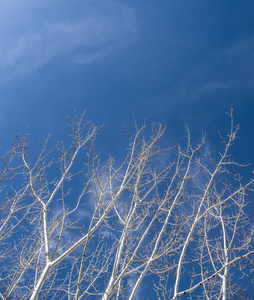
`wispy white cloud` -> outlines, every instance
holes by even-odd
[[[245,55],[247,54],[247,55],[252,57],[253,60],[254,58],[254,51],[253,53],[254,47],[254,36],[248,36],[250,37],[242,38],[242,39],[237,41],[233,46],[228,49],[226,54],[232,56],[232,57]]]
[[[225,100],[231,94],[233,90],[236,94],[239,90],[242,95],[253,95],[254,55],[254,36],[249,36],[242,39],[235,40],[234,43],[223,48],[219,48],[212,53],[207,59],[198,60],[191,68],[187,68],[181,75],[180,79],[175,86],[171,96],[172,103],[178,104],[181,102],[197,102],[204,101],[208,98],[214,97],[214,101],[218,99],[218,95],[223,95]],[[241,99],[234,99],[234,103],[244,101]],[[224,111],[225,107],[221,106]],[[160,101],[168,101],[163,99]]]
[[[224,90],[228,88],[228,86],[226,83],[219,81],[214,81],[212,82],[205,83],[203,84],[204,85],[196,86],[194,90],[190,92],[190,97],[194,99],[200,99],[201,97],[205,97],[207,94],[215,92]]]
[[[104,57],[109,54],[114,50],[135,40],[137,36],[137,20],[134,11],[126,5],[123,5],[110,3],[102,5],[95,5],[99,1],[90,1],[90,4],[85,11],[82,17],[67,19],[60,15],[55,19],[45,17],[41,18],[37,24],[33,24],[33,18],[27,21],[28,24],[24,25],[22,29],[12,28],[12,26],[8,26],[8,19],[5,23],[6,29],[0,29],[0,38],[2,35],[2,46],[0,46],[0,73],[4,74],[8,77],[14,77],[26,74],[47,63],[54,58],[60,56],[64,56],[73,62],[81,64],[89,63]],[[9,30],[9,36],[5,31]],[[13,15],[14,14],[10,14],[10,19]]]

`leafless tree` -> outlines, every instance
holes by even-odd
[[[0,258],[2,267],[0,273],[0,299],[134,299],[142,288],[142,283],[150,276],[158,299],[236,299],[244,288],[240,284],[252,279],[253,263],[253,225],[244,210],[253,187],[253,179],[246,180],[240,173],[244,165],[234,162],[230,150],[235,141],[238,130],[231,111],[229,115],[231,122],[229,132],[224,136],[220,133],[221,153],[212,153],[204,137],[193,147],[188,130],[186,147],[167,147],[165,136],[166,127],[160,124],[138,127],[135,121],[134,133],[127,131],[130,141],[125,158],[120,162],[110,157],[104,163],[96,151],[95,141],[99,128],[76,115],[67,121],[71,143],[66,147],[62,142],[52,149],[48,138],[36,158],[30,152],[28,138],[16,139],[11,150],[1,156]]]

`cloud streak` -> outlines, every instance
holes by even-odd
[[[49,62],[56,57],[63,56],[71,60],[76,63],[89,63],[107,55],[118,48],[134,41],[137,36],[137,20],[134,11],[125,5],[121,5],[111,4],[94,7],[90,7],[86,12],[82,18],[71,20],[66,20],[60,16],[57,20],[48,20],[45,18],[33,29],[32,23],[21,32],[14,34],[10,31],[10,37],[3,36],[4,40],[3,46],[0,49],[0,73],[5,74],[10,78],[15,77],[29,73]],[[2,29],[0,33],[4,33]]]

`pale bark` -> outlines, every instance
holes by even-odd
[[[74,116],[69,122],[71,141],[67,148],[61,143],[53,150],[47,150],[48,140],[42,148],[41,153],[34,159],[29,155],[27,139],[15,143],[12,150],[1,158],[0,183],[10,182],[11,189],[1,185],[0,226],[0,257],[3,267],[0,273],[0,298],[6,300],[11,298],[36,300],[63,297],[76,300],[98,298],[103,300],[127,298],[133,300],[141,290],[145,277],[153,274],[154,289],[159,299],[179,299],[186,294],[193,299],[200,297],[225,300],[236,295],[230,280],[233,271],[237,276],[252,277],[254,227],[244,212],[249,193],[253,188],[254,179],[242,178],[239,171],[242,165],[235,163],[230,155],[230,147],[234,144],[238,127],[234,126],[232,113],[231,126],[226,137],[220,136],[223,148],[217,160],[208,151],[203,137],[196,147],[192,147],[189,130],[186,147],[168,147],[165,140],[161,142],[166,127],[156,123],[148,133],[145,125],[140,128],[135,123],[135,133],[129,133],[130,143],[125,158],[116,162],[110,157],[104,164],[95,150],[96,127]]]

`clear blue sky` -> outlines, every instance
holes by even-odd
[[[239,141],[234,150],[236,159],[248,163],[254,161],[254,120],[254,0],[155,0],[111,0],[77,0],[73,1],[61,0],[0,0],[0,141],[2,149],[9,148],[17,130],[24,134],[28,126],[32,141],[42,142],[51,131],[53,140],[64,139],[65,133],[65,116],[71,116],[74,110],[81,113],[86,109],[88,119],[99,125],[105,125],[98,143],[99,150],[117,157],[121,156],[127,145],[122,122],[131,127],[134,114],[139,123],[158,121],[167,123],[167,139],[172,144],[184,141],[186,124],[190,129],[194,140],[201,136],[202,129],[207,132],[210,149],[218,150],[216,128],[224,128],[229,124],[225,112],[234,107],[236,121],[240,123]]]

